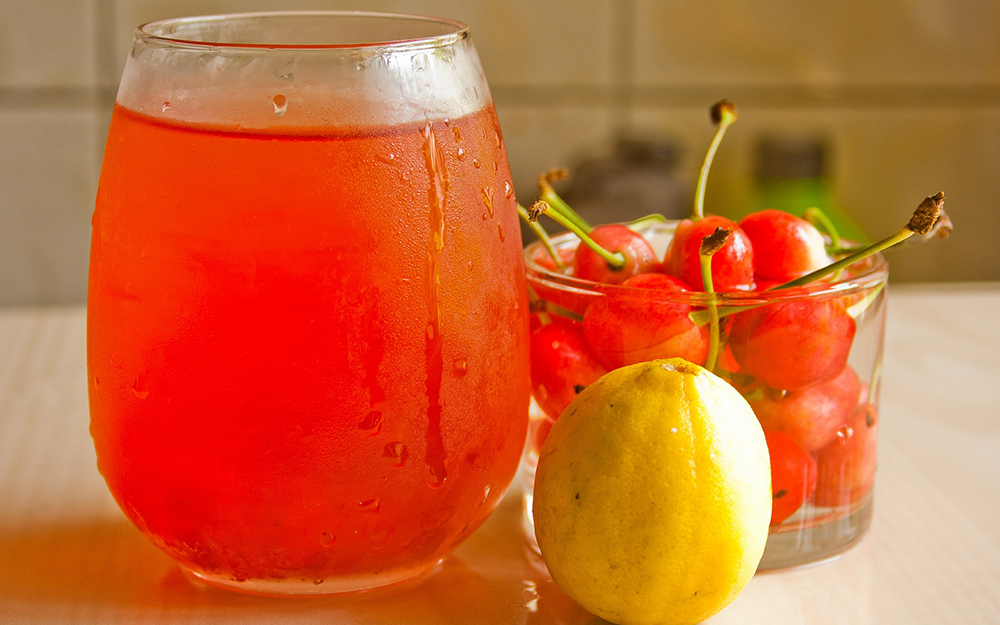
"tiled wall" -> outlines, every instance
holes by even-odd
[[[89,222],[109,113],[134,26],[145,21],[188,14],[277,9],[358,9],[449,16],[469,22],[497,102],[520,198],[529,202],[537,172],[606,152],[620,131],[670,137],[685,149],[681,167],[691,181],[711,133],[706,107],[723,96],[737,103],[741,116],[721,149],[709,191],[709,209],[746,204],[752,193],[753,145],[761,132],[826,135],[832,141],[836,197],[874,235],[897,228],[923,196],[944,189],[957,232],[949,241],[899,251],[891,256],[894,280],[1000,280],[1000,50],[1000,0],[830,0],[820,3],[785,0],[372,0],[367,2],[243,0],[0,0],[0,304],[81,302],[85,296]]]

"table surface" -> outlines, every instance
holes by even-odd
[[[580,609],[531,561],[522,539],[520,490],[517,481],[492,517],[431,575],[399,587],[347,596],[315,599],[265,599],[198,587],[124,519],[99,476],[89,435],[85,375],[85,311],[77,308],[0,308],[0,623],[210,623],[549,624],[604,623]],[[808,567],[757,575],[732,605],[712,619],[710,623],[952,623],[966,625],[1000,622],[1000,305],[1000,284],[891,287],[880,427],[880,457],[874,522],[865,540],[836,560]]]

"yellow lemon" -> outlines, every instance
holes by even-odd
[[[765,437],[749,405],[731,386],[706,370],[679,358],[635,364],[610,372],[579,394],[556,422],[541,449],[535,479],[533,513],[538,544],[553,580],[588,611],[622,625],[694,624],[708,618],[729,604],[751,578],[763,554],[771,511],[770,467]]]

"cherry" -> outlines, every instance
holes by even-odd
[[[822,235],[811,223],[794,215],[774,209],[766,209],[746,216],[738,223],[752,243],[754,252],[755,274],[758,279],[785,282],[805,275],[828,264],[830,259],[826,252]]]
[[[673,238],[668,248],[664,264],[668,272],[698,290],[704,290],[700,264],[700,248],[703,238],[710,235],[718,228],[730,229],[733,231],[725,245],[713,255],[711,267],[714,287],[717,292],[752,289],[754,284],[754,249],[751,241],[739,226],[730,220],[719,216],[707,216],[697,221],[685,219],[677,225]]]
[[[835,378],[845,369],[856,329],[855,321],[847,312],[840,299],[821,299],[815,298],[776,303],[750,309],[735,315],[729,335],[729,345],[743,372],[756,377],[772,388],[789,391],[797,390]]]
[[[852,368],[848,367],[832,380],[796,391],[778,393],[765,391],[760,399],[749,402],[764,431],[781,431],[806,451],[817,451],[831,443],[837,436],[838,430],[847,424],[856,409],[862,388],[858,377]]]
[[[818,479],[813,501],[815,505],[826,507],[845,507],[861,499],[869,490],[873,482],[876,465],[876,452],[878,421],[877,409],[870,403],[857,407],[847,425],[840,430],[836,439],[818,453],[817,458]]]
[[[574,277],[606,284],[619,284],[636,275],[656,271],[658,267],[658,260],[652,247],[643,236],[623,225],[611,224],[595,227],[589,234],[592,241],[611,254],[621,254],[623,261],[620,266],[613,265],[600,255],[586,242],[581,242],[576,251],[573,267]]]
[[[813,494],[817,485],[817,464],[811,455],[800,447],[792,438],[782,432],[772,431],[764,431],[770,457],[772,488],[772,508],[770,524],[773,526],[779,524],[796,512]]]
[[[557,419],[566,407],[584,388],[607,372],[594,357],[583,336],[579,323],[553,323],[539,327],[532,335],[530,348],[532,393],[542,410],[552,419]]]
[[[660,358],[680,357],[696,364],[704,362],[708,349],[707,329],[696,326],[688,316],[691,306],[677,299],[690,290],[687,285],[675,278],[663,274],[651,273],[632,277],[624,282],[620,288],[593,303],[584,313],[583,328],[584,336],[601,363],[609,369]]]

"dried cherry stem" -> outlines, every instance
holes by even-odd
[[[543,245],[553,260],[557,269],[562,270],[567,266],[562,261],[545,229],[536,221],[530,219],[528,212],[522,205],[518,203],[517,210],[519,217],[526,223]]]
[[[907,225],[891,235],[826,266],[799,278],[770,288],[767,292],[804,286],[833,273],[840,271],[869,256],[905,241],[914,235],[927,236],[943,216],[944,192],[939,193],[924,199],[911,217]],[[723,317],[761,306],[768,302],[750,305],[723,307],[718,310],[719,317]],[[689,313],[689,317],[697,326],[703,326],[711,321],[709,311],[700,310]]]
[[[717,227],[715,231],[710,235],[703,237],[699,251],[701,272],[705,292],[708,296],[708,308],[710,325],[709,344],[709,350],[705,364],[705,368],[709,371],[714,371],[718,356],[720,337],[718,308],[712,278],[712,258],[725,244],[732,233],[732,229]]]
[[[702,165],[699,176],[691,220],[696,221],[704,217],[704,201],[708,175],[711,166],[720,143],[728,127],[736,121],[737,117],[735,106],[726,100],[721,100],[711,107],[710,113],[712,120],[718,126]]]
[[[538,216],[544,213],[558,223],[578,236],[582,242],[590,248],[612,267],[617,269],[625,266],[625,256],[619,252],[610,252],[594,241],[588,234],[572,221],[556,210],[549,211],[550,206],[547,202],[540,200],[534,203],[528,211],[529,220],[536,221]]]
[[[538,195],[539,199],[549,204],[551,208],[573,223],[581,230],[588,234],[593,230],[592,226],[567,204],[555,191],[550,183],[568,178],[568,171],[564,168],[554,168],[539,176],[538,181]]]

